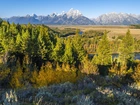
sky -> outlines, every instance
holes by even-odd
[[[72,8],[73,8],[80,11],[83,15],[89,18],[95,18],[102,14],[114,12],[119,13],[126,13],[139,14],[140,16],[140,0],[0,0],[0,17],[5,18],[5,17],[18,16],[24,16],[28,14],[30,15],[34,14],[41,15],[45,15],[51,14],[55,12],[57,13],[61,13],[63,11],[67,12],[68,11]]]

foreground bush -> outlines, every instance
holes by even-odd
[[[41,70],[37,73],[37,71],[33,71],[32,73],[31,82],[33,85],[33,86],[38,87],[48,85],[54,84],[63,83],[68,81],[74,83],[79,79],[83,76],[82,75],[79,71],[76,71],[76,69],[72,67],[71,68],[66,66],[61,68],[59,65],[59,71],[58,68],[54,69],[53,69],[51,64],[46,64],[48,65],[42,66]]]
[[[97,65],[95,65],[92,61],[88,59],[88,56],[84,57],[84,58],[82,62],[81,72],[87,74],[91,74],[98,75],[99,74]]]
[[[135,71],[133,75],[132,76],[132,77],[137,84],[140,85],[140,62],[135,69]]]
[[[27,65],[26,68],[24,68],[19,65],[12,68],[4,67],[3,66],[0,68],[4,70],[0,70],[0,88],[5,88],[5,87],[9,88],[13,88],[13,89],[26,87],[31,86],[35,87],[48,86],[54,84],[63,83],[68,81],[74,83],[75,83],[85,75],[83,74],[72,65],[71,67],[68,63],[60,65],[58,63],[54,68],[51,63],[47,63],[47,64],[42,66],[40,70],[39,71],[36,67],[32,67],[32,69],[30,69]]]

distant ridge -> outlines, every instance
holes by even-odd
[[[15,22],[13,23],[26,24],[30,23],[33,24],[39,24],[56,25],[125,25],[136,24],[140,24],[140,15],[133,14],[121,13],[116,13],[114,12],[106,14],[103,14],[96,18],[90,19],[82,14],[79,10],[76,10],[72,8],[67,12],[63,12],[59,14],[57,13],[53,13],[49,15],[45,16],[39,16],[35,14],[31,15],[21,16],[15,16],[8,18],[2,18],[5,20],[11,22],[9,23]]]
[[[92,20],[97,24],[102,25],[125,25],[136,24],[140,24],[140,15],[131,14],[123,13],[113,13],[115,12],[101,15],[95,19]]]

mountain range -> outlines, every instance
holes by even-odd
[[[55,25],[125,25],[136,24],[140,24],[140,15],[133,14],[121,13],[116,13],[112,12],[112,13],[103,14],[96,18],[93,18],[91,19],[83,15],[79,10],[76,10],[72,8],[67,12],[64,12],[64,11],[61,13],[60,14],[54,13],[51,14],[46,16],[37,16],[36,14],[23,16],[15,16],[8,18],[4,18],[2,19],[11,22],[9,23],[15,22],[13,23],[26,24],[30,23],[33,24],[38,24]]]

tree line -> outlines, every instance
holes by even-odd
[[[113,42],[108,39],[107,35],[107,31],[102,32],[98,31],[98,32],[92,31],[86,32],[82,34],[79,34],[80,30],[78,29],[75,30],[75,35],[67,37],[62,37],[61,33],[54,30],[44,25],[40,25],[26,24],[28,25],[20,24],[11,24],[3,20],[0,24],[0,49],[1,63],[0,67],[1,71],[0,72],[1,79],[0,80],[0,84],[6,87],[14,87],[12,88],[22,87],[27,84],[31,84],[34,86],[40,86],[49,85],[55,83],[59,83],[67,81],[75,82],[86,74],[90,74],[97,75],[99,74],[104,75],[114,75],[125,76],[131,72],[132,75],[135,74],[137,64],[134,60],[134,53],[136,46],[135,42],[137,42],[132,36],[129,29],[125,36],[121,40],[115,39]],[[115,47],[118,47],[115,49],[119,54],[119,58],[115,59],[112,59],[112,52]],[[92,59],[89,55],[89,51],[91,46],[95,55]],[[135,76],[128,76],[131,77],[137,77]]]

